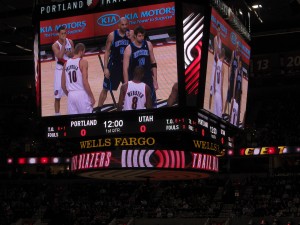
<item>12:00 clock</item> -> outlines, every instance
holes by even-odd
[[[124,120],[115,120],[111,121],[113,120],[107,120],[109,121],[104,121],[103,123],[105,128],[119,128],[123,127],[124,122],[122,121]]]

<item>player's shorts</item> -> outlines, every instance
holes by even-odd
[[[79,91],[70,91],[68,94],[68,114],[77,114],[92,113],[93,108],[90,101],[88,94],[83,90]]]
[[[63,96],[65,96],[65,92],[64,94],[62,87],[61,86],[61,82],[62,70],[56,69],[55,68],[54,79],[54,96],[56,99],[60,99]]]
[[[222,117],[222,109],[223,111],[222,102],[222,98],[220,93],[216,92],[214,98],[214,114],[219,117]]]
[[[110,77],[109,79],[105,77],[104,78],[103,84],[103,88],[107,90],[117,90],[120,84],[120,83],[124,83],[123,74],[123,68],[119,66],[113,66],[109,69],[110,71]]]
[[[210,95],[214,95],[214,78],[215,72],[216,64],[215,60],[214,60],[212,68],[211,76],[210,81]]]

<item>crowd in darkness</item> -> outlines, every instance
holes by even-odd
[[[280,146],[284,145],[289,146],[298,146],[300,142],[300,119],[297,105],[299,92],[298,88],[290,87],[282,88],[282,87],[277,90],[271,89],[271,91],[267,89],[263,91],[257,91],[257,93],[250,93],[248,98],[246,122],[244,131],[242,131],[238,139],[240,143],[236,143],[241,147],[251,147],[274,146]]]
[[[0,224],[4,225],[14,223],[20,218],[39,218],[50,225],[69,224],[107,224],[114,218],[120,219],[125,218],[218,218],[221,214],[224,205],[232,204],[231,212],[226,216],[230,218],[246,217],[251,218],[267,218],[271,219],[290,218],[295,222],[300,222],[300,186],[299,175],[281,177],[251,176],[243,176],[232,178],[210,178],[202,180],[174,181],[112,181],[89,180],[72,177],[41,179],[6,180],[1,182],[0,193]]]
[[[260,109],[258,113],[259,115],[256,122],[259,129],[256,135],[258,143],[262,146],[270,145],[270,143],[273,145],[287,145],[294,146],[300,144],[300,119],[298,111],[298,106],[294,103],[297,102],[297,97],[293,93],[289,93],[286,95],[280,95],[263,101]]]

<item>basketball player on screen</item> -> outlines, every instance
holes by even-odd
[[[66,61],[71,57],[73,56],[74,49],[74,45],[72,40],[66,38],[66,29],[64,26],[60,26],[57,31],[58,31],[58,39],[52,46],[52,50],[54,54],[56,62],[54,77],[54,99],[55,97],[54,105],[55,115],[60,115],[60,100],[64,93],[61,87],[61,81],[63,66]]]
[[[222,47],[221,34],[220,24],[217,24],[217,35],[214,37],[213,42],[213,49],[214,53],[213,57],[214,57],[212,69],[211,73],[210,86],[210,92],[209,105],[209,109],[211,109],[211,106],[212,98],[214,94],[214,83],[215,71],[216,65],[220,55]]]
[[[124,54],[123,66],[123,70],[124,82],[128,82],[128,81],[133,79],[133,72],[136,66],[141,66],[145,69],[145,73],[142,81],[150,87],[151,91],[152,103],[153,107],[156,107],[156,95],[155,91],[158,89],[157,74],[157,66],[153,50],[153,44],[149,41],[145,40],[145,36],[146,32],[142,26],[139,26],[134,29],[134,35],[135,39],[131,44],[126,47]]]
[[[127,18],[123,17],[119,19],[118,28],[109,34],[106,41],[104,59],[104,75],[103,88],[100,94],[98,104],[98,111],[102,107],[107,97],[108,90],[116,90],[119,86],[120,82],[124,83],[123,78],[123,56],[125,48],[130,44],[133,37],[133,30],[129,30],[128,27],[129,23]]]
[[[225,104],[223,119],[224,118],[229,116],[230,119],[230,112],[226,112],[228,111],[230,110],[230,105],[232,102],[232,100],[234,92],[235,87],[234,89],[235,82],[234,84],[236,73],[236,71],[238,67],[238,62],[240,59],[240,52],[239,47],[239,43],[237,40],[236,45],[236,49],[232,51],[232,53],[229,70],[228,77],[228,87],[227,96]]]
[[[222,117],[223,109],[223,89],[224,71],[224,66],[223,64],[225,56],[225,50],[226,49],[222,48],[220,56],[220,58],[218,58],[216,65],[214,77],[214,97],[214,114],[218,116],[218,117]]]
[[[152,104],[151,93],[150,87],[142,81],[142,80],[144,76],[144,68],[141,66],[137,66],[134,70],[133,74],[134,76],[132,80],[125,83],[121,86],[118,105],[118,111],[147,109],[152,108]]]
[[[74,57],[67,60],[63,68],[62,77],[61,84],[62,82],[62,88],[64,92],[68,97],[68,114],[76,114],[91,113],[95,102],[94,96],[91,90],[88,80],[88,64],[87,60],[83,59],[82,58],[85,52],[85,45],[79,42],[75,47],[74,53]]]
[[[231,123],[236,126],[238,126],[240,122],[240,110],[242,95],[242,87],[243,73],[242,62],[240,59],[238,62],[238,67],[236,71],[236,76],[234,93],[234,97],[232,101],[231,112],[231,116],[230,123]]]

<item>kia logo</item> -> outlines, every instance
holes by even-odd
[[[99,17],[97,21],[98,25],[103,26],[111,26],[118,23],[120,19],[120,16],[116,14],[106,14],[104,15],[100,17]]]
[[[232,31],[230,35],[231,41],[234,45],[236,45],[237,39],[237,37],[235,33],[233,32]]]

